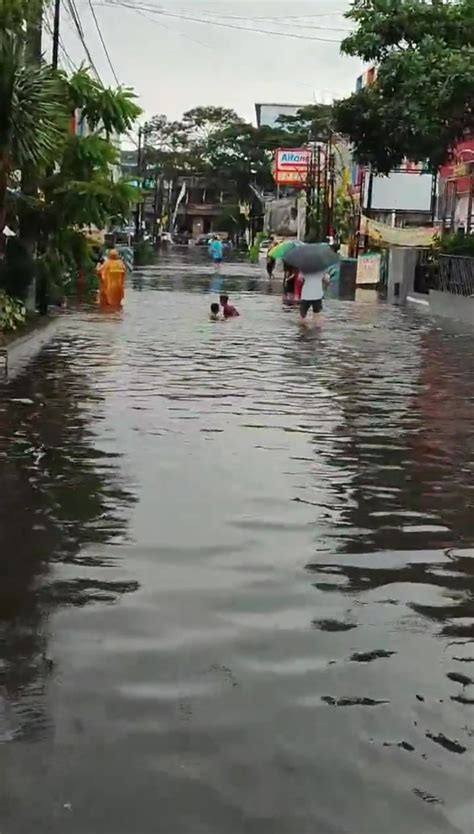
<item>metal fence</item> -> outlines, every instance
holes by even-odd
[[[462,256],[439,255],[439,276],[437,290],[467,297],[474,296],[474,258]]]

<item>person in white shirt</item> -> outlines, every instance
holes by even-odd
[[[304,281],[301,294],[300,307],[300,315],[302,320],[305,321],[308,313],[312,307],[313,314],[317,314],[321,312],[323,304],[323,300],[324,290],[327,285],[327,277],[325,271],[311,274],[302,273],[303,282]]]

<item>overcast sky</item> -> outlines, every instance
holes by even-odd
[[[344,0],[199,0],[91,0],[114,67],[121,82],[135,88],[147,118],[159,112],[175,119],[194,106],[211,104],[232,107],[244,118],[255,121],[254,102],[305,103],[330,100],[352,92],[361,67],[359,61],[340,56],[339,43],[350,23],[341,15],[351,4]],[[113,85],[113,76],[104,53],[90,9],[90,0],[75,0],[91,55],[104,82]],[[87,59],[69,14],[63,9],[61,31],[64,48],[75,64]],[[287,33],[285,37],[252,30]],[[62,52],[61,61],[64,66],[66,58]],[[136,8],[124,8],[121,2]]]

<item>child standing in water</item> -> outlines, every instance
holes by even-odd
[[[212,259],[214,266],[216,272],[218,272],[223,259],[223,245],[219,238],[216,236],[212,238],[209,244],[209,254]]]

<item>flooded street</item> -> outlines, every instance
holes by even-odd
[[[226,263],[224,285],[242,316],[226,323],[209,323],[206,315],[218,285],[207,264],[175,257],[133,276],[122,315],[102,316],[95,310],[70,311],[41,355],[0,390],[0,834],[365,834],[472,834],[474,827],[474,339],[417,314],[362,301],[327,301],[321,328],[301,333],[294,311],[282,309],[278,285],[271,294],[256,267]]]

